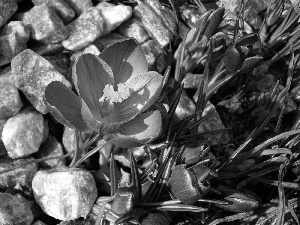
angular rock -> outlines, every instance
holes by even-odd
[[[201,82],[202,82],[204,76],[202,75],[204,74],[197,74],[187,73],[184,78],[182,82],[184,84],[184,88],[197,89],[200,83]]]
[[[198,133],[200,133],[217,130],[225,129],[225,126],[223,124],[217,111],[216,110],[215,106],[209,102],[208,103],[204,111],[202,116],[204,116],[208,114],[208,113],[212,113],[212,115],[210,116],[198,126]],[[206,141],[210,146],[228,144],[226,143],[230,142],[230,138],[228,132],[225,130],[225,131],[217,133],[211,134],[207,134],[203,135]]]
[[[42,56],[47,55],[52,55],[60,53],[64,50],[62,43],[48,44],[46,44],[39,42],[35,43],[34,44],[34,45],[29,47],[31,50]]]
[[[70,7],[74,10],[77,17],[79,16],[85,11],[89,8],[93,6],[92,0],[66,0],[66,1]]]
[[[30,29],[31,37],[35,40],[40,41],[46,44],[57,43],[62,41],[66,39],[68,35],[68,31],[62,21],[55,12],[53,8],[46,4],[34,6],[30,11],[26,12],[23,18],[23,23]]]
[[[37,152],[44,138],[45,132],[47,128],[42,115],[38,113],[33,111],[23,110],[18,114],[12,117],[10,117],[4,126],[2,133],[2,140],[4,144],[9,156],[13,159],[24,157]]]
[[[8,154],[7,153],[6,149],[2,140],[2,133],[4,126],[8,119],[9,118],[3,118],[5,119],[0,119],[0,156],[4,155]]]
[[[162,54],[162,50],[160,46],[156,42],[152,40],[149,40],[141,44],[141,49],[142,48],[145,54],[148,65],[150,69],[155,69],[154,65],[155,65],[156,62],[158,57]]]
[[[12,60],[12,58],[27,48],[27,44],[26,44],[29,38],[29,29],[26,27],[24,25],[21,21],[13,21],[3,27],[0,33],[0,47],[1,51],[0,60],[0,66],[7,64]]]
[[[73,9],[68,5],[66,1],[62,0],[32,0],[33,4],[36,5],[40,5],[45,4],[49,5],[62,20],[64,24],[67,24],[72,21],[72,20],[75,16],[75,13]]]
[[[33,221],[33,216],[31,211],[27,204],[23,202],[23,201],[12,195],[7,193],[0,193],[0,203],[1,201],[0,210],[0,218],[1,224],[6,225],[11,225],[9,224],[18,225],[30,225]]]
[[[151,33],[152,38],[156,40],[162,47],[166,47],[170,42],[171,41],[172,33],[165,26],[162,21],[161,17],[157,16],[157,14],[150,8],[144,3],[142,2],[134,8],[133,11],[134,16],[140,21],[141,21],[144,26],[147,30],[147,31]]]
[[[34,196],[37,202],[43,210],[44,212],[53,217],[64,221],[76,219],[80,217],[86,217],[91,210],[98,193],[97,192],[95,181],[92,176],[88,171],[77,168],[72,168],[63,167],[47,170],[40,170],[33,179],[32,185]]]
[[[43,158],[46,157],[56,157],[63,156],[63,151],[62,146],[53,135],[49,135],[45,142],[41,145],[39,151],[33,156],[37,159]],[[53,168],[59,165],[66,165],[66,162],[64,158],[60,158],[62,159],[55,159],[39,162],[39,167],[44,168]]]
[[[69,34],[68,38],[62,42],[63,46],[67,49],[73,51],[77,51],[81,49],[82,49],[90,44],[99,37],[103,35],[103,22],[102,18],[98,9],[94,7],[91,7],[81,14],[77,19],[70,23],[67,27]]]
[[[38,111],[44,114],[48,112],[47,106],[45,105],[43,97],[45,89],[49,83],[56,80],[61,82],[65,84],[66,86],[71,87],[71,85],[69,81],[59,73],[55,70],[54,66],[45,59],[32,51],[28,49],[26,49],[15,57],[14,58],[11,63],[12,67],[12,73],[14,77],[16,87],[23,92],[26,97],[31,103],[35,108]]]
[[[115,33],[110,33],[110,34],[103,36],[97,38],[93,43],[100,51],[102,51],[107,47],[115,43],[124,38],[122,35]]]
[[[23,105],[22,101],[21,101],[19,93],[17,88],[11,83],[5,82],[1,82],[1,78],[0,81],[0,118],[3,118],[12,116],[18,113],[22,107]]]
[[[175,115],[177,119],[182,120],[191,115],[194,113],[195,113],[196,107],[194,103],[187,95],[185,91],[183,91],[181,95],[180,99],[175,111]]]
[[[123,4],[116,5],[106,2],[101,2],[95,6],[99,10],[104,23],[104,28],[103,35],[109,34],[121,24],[130,18],[132,14],[132,8],[129,6],[121,5]]]
[[[2,27],[10,18],[17,10],[18,8],[18,6],[15,0],[1,0],[0,3],[0,27]]]
[[[4,171],[11,169],[10,171],[3,173],[0,174],[0,187],[3,188],[8,188],[12,189],[16,187],[17,186],[21,187],[22,189],[31,191],[31,186],[33,177],[37,173],[38,169],[38,165],[36,162],[30,163],[26,165],[16,169],[12,169],[14,168],[34,160],[32,157],[28,157],[30,158],[19,159],[1,158],[0,161],[0,171]]]
[[[125,37],[132,37],[136,39],[138,43],[142,44],[143,43],[150,39],[150,37],[148,33],[143,26],[143,25],[141,22],[134,18],[132,18],[128,20],[120,25],[117,30],[118,30],[118,34],[119,33]]]

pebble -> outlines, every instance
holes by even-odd
[[[4,144],[2,140],[2,133],[4,126],[8,119],[9,118],[3,118],[5,119],[0,119],[0,156],[8,154],[7,153],[7,152],[5,148]]]
[[[28,205],[20,199],[10,194],[6,193],[0,193],[0,203],[1,201],[0,210],[0,218],[1,224],[6,225],[31,225],[33,221],[33,216],[31,211]]]
[[[47,44],[56,43],[60,42],[66,39],[68,35],[68,31],[62,21],[55,12],[53,8],[46,4],[35,6],[32,9],[24,14],[23,21],[24,24],[29,27],[31,36],[33,39]]]
[[[29,38],[30,33],[28,28],[20,21],[11,21],[11,22],[4,26],[1,31],[0,34],[0,47],[1,51],[0,60],[0,66],[2,66],[7,64],[18,54],[27,48],[27,42]]]
[[[1,173],[0,176],[0,186],[3,188],[8,188],[12,189],[16,187],[20,187],[25,190],[31,191],[31,186],[33,177],[37,173],[38,169],[38,164],[35,162],[28,164],[24,166],[10,171],[5,173]],[[8,158],[1,158],[0,161],[0,171],[16,168],[14,167],[19,166],[34,160],[32,157],[19,159],[11,159],[7,157]]]
[[[97,191],[95,182],[91,174],[87,171],[82,169],[74,168],[61,167],[48,170],[42,170],[38,171],[32,181],[32,185],[34,196],[37,202],[43,210],[44,212],[53,217],[64,221],[73,220],[82,217],[86,217],[91,210],[98,193]]]
[[[38,111],[43,114],[46,114],[48,111],[47,106],[45,105],[43,97],[45,89],[50,82],[56,80],[61,82],[65,84],[66,86],[71,87],[70,82],[66,80],[66,78],[56,71],[53,65],[45,59],[34,52],[28,49],[26,49],[15,57],[14,58],[11,63],[12,69],[12,73],[14,77],[16,87],[23,92],[26,97],[31,103],[35,108]]]
[[[37,152],[44,138],[45,132],[48,128],[44,121],[43,116],[35,111],[23,110],[18,114],[14,116],[10,117],[4,126],[2,133],[2,140],[9,156],[13,159],[25,157],[34,153]]]
[[[194,113],[195,113],[196,107],[193,101],[189,98],[184,90],[183,91],[181,95],[180,99],[175,111],[175,115],[178,120],[182,120],[190,116]]]
[[[84,48],[93,42],[98,37],[102,35],[104,30],[103,25],[103,20],[98,9],[94,7],[92,7],[88,9],[83,13],[75,20],[68,24],[67,27],[69,34],[68,38],[62,42],[62,45],[67,49],[72,51],[76,51],[80,50]]]
[[[158,57],[162,54],[162,50],[161,46],[159,46],[156,42],[152,40],[149,40],[140,45],[143,50],[144,51],[147,62],[150,69],[148,70],[153,70]]]
[[[62,0],[32,0],[33,4],[35,5],[39,5],[46,4],[50,6],[61,19],[62,20],[64,24],[66,24],[70,23],[75,16],[75,14],[74,10],[70,7],[66,1]]]
[[[93,6],[92,1],[93,0],[65,0],[71,7],[75,12],[77,18],[80,15],[89,8]]]
[[[4,25],[17,10],[18,8],[18,6],[15,0],[1,0],[0,3],[0,28]]]

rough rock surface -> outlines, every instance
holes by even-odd
[[[44,212],[53,217],[64,221],[73,220],[80,217],[86,217],[90,211],[97,196],[97,191],[95,182],[92,176],[88,171],[76,168],[60,167],[62,168],[58,168],[47,170],[40,170],[35,176],[33,180],[32,185],[34,196],[37,202],[43,210]]]
[[[15,0],[1,0],[0,3],[0,27],[2,27],[10,18],[17,10],[18,8],[18,6]]]
[[[92,1],[93,0],[66,0],[66,1],[71,7],[75,12],[77,17],[80,15],[89,8],[93,6]]]
[[[24,110],[18,114],[8,119],[8,120],[4,126],[2,133],[2,139],[8,154],[12,159],[23,157],[27,156],[36,152],[37,152],[44,138],[45,133],[44,133],[47,128],[42,115],[36,112],[32,111]]]
[[[0,210],[0,224],[7,225],[12,225],[10,224],[17,225],[30,225],[33,221],[33,216],[31,211],[27,204],[20,199],[10,194],[6,193],[0,193],[0,203],[1,201]]]
[[[16,87],[22,91],[35,108],[38,111],[44,114],[48,112],[47,106],[45,105],[43,97],[45,89],[50,82],[56,80],[61,82],[65,84],[66,86],[71,87],[71,83],[64,78],[61,74],[57,72],[53,66],[45,59],[34,52],[28,49],[26,49],[15,57],[14,58],[11,63],[12,67],[12,73],[14,77]]]

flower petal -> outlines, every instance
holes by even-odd
[[[90,132],[90,129],[84,121],[81,115],[81,101],[79,97],[74,93],[65,85],[58,81],[53,81],[46,87],[45,92],[45,99],[49,106],[49,110],[52,115],[61,123],[73,129],[76,129],[83,132]]]
[[[89,53],[85,53],[80,56],[77,61],[74,65],[73,70],[73,79],[77,90],[79,94],[80,98],[82,98],[87,105],[95,119],[99,121],[101,118],[101,110],[99,100],[103,94],[103,90],[107,84],[114,85],[114,78],[110,67],[103,60],[98,57],[94,55]]]
[[[162,85],[163,77],[157,72],[152,71],[144,74],[140,74],[130,78],[126,83],[126,85],[132,88],[133,92],[128,98],[124,100],[120,103],[115,104],[114,108],[109,115],[101,119],[102,122],[107,124],[116,123],[122,124],[127,122],[132,119],[138,114],[143,112],[151,106],[158,98],[162,90]]]
[[[126,123],[121,125],[117,130],[117,133],[109,135],[109,134],[103,137],[114,144],[119,147],[128,148],[133,147],[137,147],[149,142],[156,138],[161,134],[162,128],[162,118],[160,112],[157,110],[145,113],[138,115],[133,119]]]
[[[118,83],[124,83],[132,76],[143,73],[148,72],[148,66],[145,54],[142,49],[136,41],[132,38],[128,39],[122,40],[121,41],[113,44],[108,47],[102,52],[100,53],[99,57],[105,61],[112,69],[114,77],[114,85],[115,91]]]

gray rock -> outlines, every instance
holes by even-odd
[[[148,65],[150,69],[151,70],[155,69],[155,64],[158,58],[162,53],[162,49],[159,44],[152,40],[149,40],[141,44],[141,49],[142,48],[145,54]]]
[[[18,8],[18,6],[15,0],[1,0],[0,3],[0,27],[2,27],[10,18],[17,10]]]
[[[26,27],[24,25],[21,21],[13,21],[3,27],[0,33],[0,48],[1,52],[0,59],[0,66],[10,63],[10,62],[14,56],[15,56],[27,48],[27,44],[26,44],[29,38],[29,29]]]
[[[130,18],[132,14],[132,9],[130,6],[126,6],[121,4],[120,5],[116,5],[106,2],[101,2],[96,5],[96,8],[99,10],[104,23],[104,30],[103,35],[109,34],[121,24]]]
[[[48,170],[41,170],[37,172],[32,182],[33,193],[36,200],[45,213],[53,217],[64,221],[73,220],[82,217],[86,217],[91,210],[98,193],[97,192],[96,185],[92,175],[88,171],[76,168],[61,167]]]
[[[93,43],[100,51],[102,51],[107,47],[119,41],[124,38],[122,35],[115,33],[111,33],[104,36],[102,36],[96,39]]]
[[[71,87],[70,82],[63,76],[55,70],[54,66],[45,59],[32,51],[28,49],[26,49],[15,57],[14,58],[11,63],[12,67],[12,73],[15,80],[15,84],[18,89],[22,91],[27,98],[32,104],[36,110],[44,114],[48,112],[47,106],[45,105],[43,97],[45,89],[49,83],[55,80],[59,81],[65,84],[66,86]]]
[[[68,35],[68,31],[62,21],[55,12],[53,8],[45,4],[42,5],[34,6],[30,11],[26,12],[23,18],[23,22],[30,30],[31,37],[35,40],[40,41],[47,44],[56,43],[60,42],[66,39]]]
[[[0,203],[1,201],[0,210],[0,218],[1,224],[6,225],[12,225],[10,224],[17,225],[30,225],[33,221],[33,216],[31,211],[27,204],[18,198],[10,194],[6,193],[0,193]]]
[[[118,32],[119,33],[125,37],[132,37],[136,39],[138,43],[142,44],[143,43],[150,39],[150,37],[148,33],[143,26],[143,25],[141,22],[134,18],[132,18],[128,20],[120,25],[117,30]]]
[[[75,20],[69,24],[68,25],[67,27],[69,34],[68,38],[62,42],[63,46],[67,49],[73,51],[77,51],[82,49],[90,44],[100,36],[102,36],[103,32],[103,21],[101,16],[99,10],[94,7],[88,9],[83,13]]]
[[[35,160],[31,157],[29,158],[19,159],[1,158],[0,161],[0,171],[9,170],[11,170],[9,172],[1,173],[0,176],[0,187],[5,188],[9,188],[13,189],[14,187],[18,186],[25,190],[31,190],[32,179],[37,172],[38,170],[38,166],[37,162],[29,163],[28,162]],[[28,163],[28,164],[19,168],[15,169],[14,168],[21,165],[23,165],[26,163]]]
[[[0,156],[4,155],[8,154],[7,153],[6,149],[2,140],[2,133],[4,126],[8,119],[9,118],[3,118],[5,119],[0,119]]]
[[[34,44],[31,48],[31,50],[42,56],[47,55],[52,55],[60,53],[64,50],[64,48],[61,42],[60,43],[50,44],[46,44],[39,42]]]
[[[140,21],[141,21],[144,26],[147,30],[147,31],[151,33],[152,38],[156,40],[162,47],[166,47],[170,42],[171,40],[172,34],[164,24],[161,18],[151,9],[143,2],[142,2],[134,8],[133,11],[134,16]]]
[[[47,224],[39,220],[37,221],[36,221],[31,225],[47,225]]]
[[[182,83],[184,84],[184,88],[197,89],[200,83],[201,82],[202,82],[204,76],[202,75],[204,74],[196,74],[188,73],[184,76],[184,80],[183,78]]]
[[[65,23],[63,24],[67,24],[72,21],[72,20],[75,16],[75,13],[73,9],[68,5],[66,1],[62,0],[32,0],[33,4],[36,5],[40,5],[45,4],[49,5],[62,20]]]
[[[54,55],[48,56],[44,56],[44,58],[50,62],[52,64],[56,71],[58,71],[58,72],[66,77],[70,66],[70,61],[69,57],[68,57],[64,54],[56,54]]]
[[[180,99],[175,111],[175,116],[178,120],[182,120],[189,116],[191,116],[194,112],[195,114],[196,107],[194,103],[187,95],[185,91],[183,91],[181,95]],[[177,96],[177,93],[176,94]],[[175,98],[175,95],[174,96]]]
[[[79,16],[85,11],[89,8],[93,6],[92,0],[66,0],[66,1],[71,7],[75,12],[77,18]]]
[[[44,138],[45,132],[47,128],[42,115],[38,113],[33,111],[23,110],[18,114],[12,117],[10,117],[4,126],[2,133],[2,140],[9,155],[12,159],[24,157],[37,152]]]
[[[1,82],[1,76],[0,78],[0,118],[3,118],[12,116],[18,113],[22,107],[23,105],[22,100],[21,102],[20,96],[18,90],[14,85],[14,84],[6,82]]]
[[[62,146],[53,135],[49,135],[45,142],[42,144],[38,152],[34,155],[36,159],[39,159],[45,157],[56,157],[63,156],[63,151]],[[39,167],[44,168],[53,168],[59,165],[66,165],[65,159],[64,158],[62,159],[55,159],[39,162]]]

